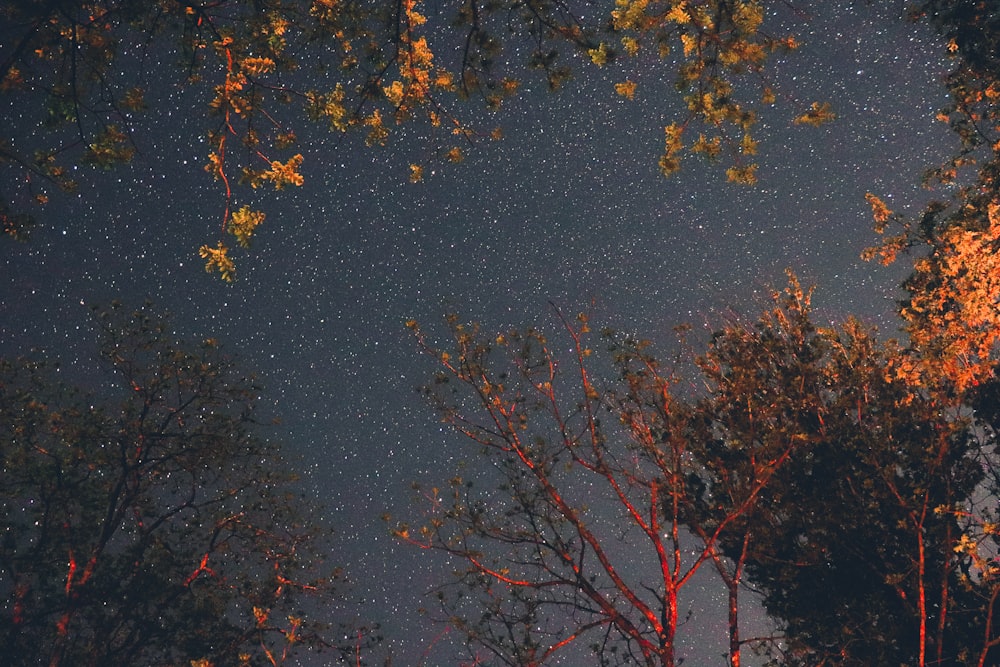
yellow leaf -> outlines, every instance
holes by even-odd
[[[608,61],[609,52],[606,44],[602,42],[597,49],[589,49],[588,53],[593,63],[599,67],[603,67]]]
[[[818,127],[824,123],[834,120],[836,116],[831,109],[831,104],[828,102],[813,102],[810,109],[806,113],[801,115],[794,120],[794,124],[806,124]]]
[[[228,250],[224,244],[220,241],[215,249],[203,244],[199,250],[199,255],[206,260],[205,270],[210,273],[214,270],[219,272],[222,279],[227,282],[233,282],[235,275],[235,265],[228,256]]]
[[[260,76],[272,72],[275,67],[275,63],[272,59],[264,57],[246,57],[241,64],[243,70],[252,76]]]
[[[733,14],[733,22],[741,32],[748,35],[755,33],[763,21],[764,15],[764,11],[762,6],[758,0],[745,0],[737,2]]]
[[[664,18],[668,21],[683,25],[689,23],[691,19],[691,17],[686,8],[687,3],[685,1],[681,1],[673,6]]]
[[[683,48],[683,53],[685,57],[689,57],[696,49],[698,42],[697,38],[693,35],[689,33],[685,33],[680,36]]]
[[[366,144],[370,146],[377,144],[384,145],[389,135],[388,131],[385,127],[380,111],[375,108],[370,115],[364,118],[363,122],[365,126],[370,127],[369,132],[366,138]]]
[[[399,81],[394,81],[389,86],[383,87],[383,91],[386,97],[391,103],[397,107],[401,105],[404,97],[404,91],[403,84]]]
[[[636,82],[626,81],[616,84],[615,85],[615,91],[621,96],[629,100],[633,100],[637,86]]]
[[[665,127],[665,145],[664,154],[660,157],[659,166],[664,176],[669,176],[679,170],[680,166],[680,161],[678,155],[683,148],[681,137],[683,132],[683,128],[679,127],[675,122],[670,125]]]
[[[750,164],[740,167],[736,166],[728,168],[726,172],[728,181],[743,185],[754,185],[757,181],[756,173],[757,164]]]
[[[437,72],[434,82],[434,85],[439,88],[447,90],[450,90],[454,88],[454,80],[452,74],[444,69]]]
[[[692,145],[691,150],[694,153],[699,153],[710,159],[716,158],[721,151],[721,136],[715,136],[710,140],[706,138],[704,134],[700,134],[696,142]]]
[[[275,189],[279,190],[288,185],[302,186],[305,178],[297,171],[304,159],[301,154],[297,154],[284,163],[277,161],[271,161],[271,169],[263,172],[262,177],[273,182]]]
[[[255,230],[265,219],[265,213],[258,211],[253,211],[245,205],[233,213],[230,219],[228,227],[228,231],[235,236],[240,246],[244,247],[248,247]]]

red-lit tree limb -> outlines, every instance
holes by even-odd
[[[795,438],[786,438],[782,447],[750,460],[754,467],[750,483],[724,516],[710,525],[696,525],[691,538],[681,536],[693,517],[686,476],[692,474],[688,409],[672,399],[669,380],[637,353],[628,358],[644,368],[625,368],[628,390],[616,394],[595,388],[585,361],[592,354],[583,341],[587,323],[577,329],[559,316],[576,361],[573,373],[563,374],[544,337],[535,332],[500,337],[488,344],[474,330],[452,322],[457,345],[454,353],[434,350],[417,330],[420,343],[444,368],[435,385],[444,389],[427,393],[456,431],[493,453],[507,510],[496,509],[470,495],[461,479],[453,482],[451,507],[434,498],[431,517],[417,539],[405,526],[396,533],[426,548],[441,549],[471,565],[465,579],[469,586],[492,588],[475,577],[486,577],[512,593],[510,608],[490,593],[492,618],[518,618],[520,608],[540,629],[512,632],[507,622],[497,641],[519,637],[523,645],[507,658],[513,664],[534,664],[539,655],[549,656],[568,647],[591,630],[604,627],[643,665],[674,665],[679,593],[704,563],[713,562],[730,586],[730,663],[738,667],[740,645],[736,600],[743,566],[742,559],[731,572],[717,547],[720,536],[748,511],[798,443]],[[594,524],[595,518],[578,504],[581,493],[612,502],[624,533],[630,525],[644,535],[657,583],[645,582],[619,553],[619,540]],[[510,352],[510,367],[495,367],[489,359],[494,346]],[[445,398],[451,382],[467,390],[471,404]],[[574,620],[551,635],[544,628],[566,613]],[[485,562],[489,543],[507,545],[492,565]],[[601,424],[597,413],[608,413],[617,424],[610,427]],[[697,548],[691,553],[681,542],[690,539]],[[489,631],[476,631],[476,637],[492,636]],[[497,643],[491,649],[506,655]],[[625,565],[630,577],[620,574]]]

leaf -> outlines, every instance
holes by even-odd
[[[669,176],[677,172],[680,168],[680,163],[679,154],[683,148],[681,137],[684,129],[673,122],[672,124],[665,127],[665,146],[664,153],[661,157],[659,163],[660,169],[664,176]]]
[[[669,12],[664,17],[665,20],[680,25],[684,25],[690,23],[691,17],[686,8],[687,3],[685,1],[681,1],[673,6]]]
[[[597,49],[588,49],[588,54],[592,62],[599,67],[603,67],[608,62],[609,54],[607,43],[601,42]]]
[[[275,147],[281,150],[289,148],[296,143],[297,137],[294,131],[289,130],[287,131],[278,133],[274,140]]]
[[[733,22],[742,33],[746,35],[751,35],[756,33],[764,18],[764,10],[759,0],[741,0],[735,4],[735,8],[733,12]]]
[[[365,126],[369,127],[369,131],[365,141],[367,145],[371,146],[376,144],[380,145],[384,145],[388,137],[389,133],[384,124],[381,114],[378,109],[374,109],[370,115],[364,118],[363,122]]]
[[[398,107],[402,105],[405,93],[402,82],[397,80],[392,82],[390,85],[383,88],[383,92],[388,100],[395,106]]]
[[[691,148],[691,153],[698,153],[703,155],[709,159],[713,159],[717,158],[721,151],[721,136],[715,136],[708,140],[704,134],[700,134],[698,138]]]
[[[260,76],[272,72],[275,67],[275,61],[270,58],[262,57],[247,57],[241,63],[243,71],[252,76]]]
[[[689,57],[696,51],[698,44],[698,38],[694,35],[689,33],[685,33],[680,36],[682,44],[684,57]]]
[[[754,185],[757,181],[756,172],[757,166],[755,163],[742,166],[736,166],[728,168],[726,172],[728,181],[743,185]]]
[[[817,127],[836,118],[836,114],[832,113],[830,102],[813,102],[810,109],[806,113],[801,115],[794,119],[794,124],[808,124]]]
[[[265,213],[258,211],[253,211],[246,205],[233,213],[229,220],[228,231],[236,237],[237,241],[241,247],[249,247],[251,238],[255,231],[256,227],[260,225],[265,219]]]
[[[284,186],[289,185],[301,186],[305,180],[298,170],[304,159],[301,154],[296,154],[285,163],[278,161],[271,161],[271,168],[262,174],[263,178],[272,182],[276,190],[281,190]]]
[[[97,137],[95,141],[88,146],[84,155],[84,162],[106,169],[110,168],[117,164],[130,161],[134,155],[134,149],[127,137],[116,125],[112,124],[105,127]]]
[[[888,207],[883,200],[871,193],[866,193],[865,197],[866,201],[870,204],[875,222],[875,231],[880,234],[884,232],[887,223],[893,212]]]
[[[220,241],[215,249],[203,244],[199,250],[199,255],[206,260],[205,269],[209,273],[217,271],[224,282],[233,282],[235,277],[235,265],[229,257],[227,247]]]
[[[629,100],[633,100],[637,86],[637,85],[634,81],[627,81],[615,84],[615,90],[617,94]]]
[[[126,109],[134,111],[139,111],[147,109],[144,98],[144,90],[139,87],[133,87],[128,90],[123,97],[121,104]]]

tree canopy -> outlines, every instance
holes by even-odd
[[[766,68],[772,54],[796,49],[798,38],[786,32],[803,10],[787,3],[758,0],[679,0],[603,3],[547,0],[445,3],[429,10],[418,0],[367,3],[323,0],[225,0],[213,2],[111,0],[70,2],[15,2],[0,6],[3,51],[0,60],[0,93],[18,116],[5,119],[18,131],[0,143],[0,163],[4,168],[0,220],[7,235],[25,239],[52,187],[71,191],[79,186],[78,164],[105,170],[133,158],[143,130],[150,89],[177,75],[203,99],[201,127],[208,144],[205,169],[220,186],[219,239],[199,249],[207,268],[229,281],[236,275],[229,244],[248,245],[265,215],[252,207],[251,192],[264,186],[279,190],[304,183],[304,158],[295,144],[305,122],[320,123],[336,133],[361,131],[369,144],[385,144],[396,124],[415,123],[431,130],[437,159],[456,163],[478,138],[499,138],[499,132],[461,100],[473,98],[494,110],[518,90],[522,80],[537,70],[551,88],[558,88],[575,67],[600,66],[634,56],[634,67],[662,67],[686,109],[665,126],[660,169],[669,176],[679,169],[682,155],[694,154],[722,162],[731,181],[748,184],[756,180],[754,127],[764,109],[779,100]],[[795,101],[799,123],[819,124],[835,117],[828,101]],[[629,77],[607,92],[632,99],[638,85]],[[411,180],[423,178],[423,165],[411,165]]]
[[[254,406],[260,390],[252,376],[243,375],[212,339],[197,345],[177,342],[163,320],[147,311],[130,313],[117,306],[99,312],[100,357],[117,391],[117,400],[60,384],[49,365],[24,359],[0,361],[0,594],[3,598],[0,629],[5,664],[21,666],[154,665],[277,665],[304,651],[330,650],[330,659],[368,647],[373,637],[361,627],[356,635],[320,617],[317,605],[339,595],[340,572],[327,563],[329,547],[322,520],[296,492],[292,477],[275,444],[262,437]]]
[[[536,70],[554,90],[579,67],[627,63],[613,93],[632,100],[638,87],[628,69],[661,68],[685,111],[668,113],[659,167],[666,176],[678,172],[684,155],[697,155],[722,164],[730,181],[753,185],[757,171],[754,127],[771,105],[791,103],[797,123],[817,125],[836,118],[830,100],[801,100],[778,89],[768,67],[773,54],[796,50],[810,13],[807,3],[766,0],[622,0],[600,3],[546,0],[444,3],[429,10],[418,0],[366,3],[324,0],[224,0],[212,2],[113,0],[10,3],[1,6],[0,89],[16,133],[0,142],[0,164],[3,168],[0,221],[7,236],[25,239],[53,189],[75,190],[79,185],[78,165],[106,169],[133,159],[143,127],[150,89],[175,76],[200,93],[207,151],[204,168],[220,185],[218,240],[199,248],[207,269],[230,281],[236,274],[229,244],[247,247],[265,215],[253,207],[252,191],[265,186],[278,190],[304,183],[304,158],[295,145],[306,121],[325,125],[336,134],[361,131],[370,145],[386,144],[395,125],[409,123],[432,129],[435,159],[458,163],[476,139],[501,136],[465,100],[472,98],[495,110]],[[973,0],[923,0],[915,4],[908,18],[930,22],[940,33],[954,65],[946,81],[953,101],[937,114],[962,137],[962,151],[928,177],[949,183],[996,144],[996,16],[989,3]],[[920,233],[891,236],[883,249],[888,256],[936,226],[942,210],[928,210]],[[988,157],[979,170],[981,186],[993,185],[996,160]],[[424,165],[412,164],[410,180],[422,180]]]
[[[443,551],[464,565],[455,582],[440,589],[442,618],[465,631],[471,659],[518,666],[545,664],[565,654],[600,664],[675,665],[682,589],[699,569],[711,569],[728,592],[729,664],[736,666],[750,648],[779,665],[993,665],[1000,636],[992,621],[997,597],[997,501],[994,379],[960,395],[914,382],[905,369],[930,361],[852,320],[828,330],[812,324],[809,296],[793,281],[756,323],[732,322],[716,332],[690,372],[658,363],[644,343],[607,333],[602,344],[592,340],[586,320],[563,324],[564,343],[534,331],[490,336],[452,319],[453,346],[437,349],[418,328],[418,341],[443,367],[425,391],[445,421],[487,454],[493,474],[452,478],[447,489],[423,491],[428,513],[420,526],[398,525],[397,535],[427,549]],[[745,587],[763,604],[780,629],[773,637],[744,636],[738,597]],[[608,349],[614,372],[601,363],[598,344]],[[569,343],[569,358],[555,354]]]

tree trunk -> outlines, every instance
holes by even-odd
[[[728,584],[729,603],[729,655],[730,667],[740,667],[740,639],[738,619],[738,605],[739,579],[734,579],[726,583]]]

